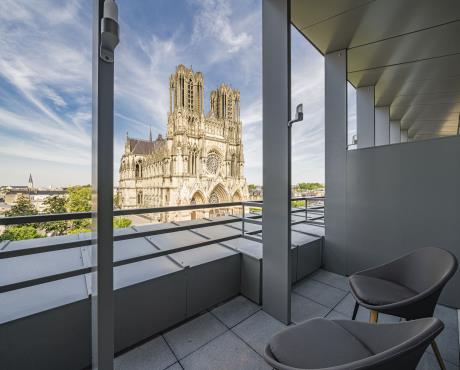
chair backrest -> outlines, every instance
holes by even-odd
[[[444,326],[440,320],[435,318],[424,318],[412,321],[389,324],[380,324],[378,325],[355,321],[345,320],[332,320],[337,324],[347,331],[355,338],[366,346],[372,355],[353,362],[337,364],[333,366],[327,365],[327,367],[322,368],[315,367],[315,370],[343,370],[356,369],[363,370],[367,369],[380,370],[414,369],[417,365],[426,348],[436,337],[443,330]],[[279,362],[271,351],[270,342],[265,349],[265,357],[269,364],[280,370],[308,370],[308,367],[293,367]],[[304,335],[315,335],[314,331]],[[330,356],[334,357],[334,353],[330,353]],[[323,344],[327,347],[327,342]],[[308,347],[304,350],[308,351]]]
[[[430,343],[437,337],[444,327],[443,323],[438,318],[424,318],[416,320],[397,323],[376,325],[354,321],[338,320],[337,322],[367,346],[375,355],[355,362],[350,368],[357,369],[408,369],[415,368],[424,352]]]
[[[418,249],[396,260],[391,263],[394,276],[396,281],[419,293],[429,290],[441,290],[455,272],[457,268],[457,260],[453,254],[446,250],[440,248],[430,247]]]

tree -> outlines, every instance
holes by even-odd
[[[118,192],[114,195],[113,200],[114,209],[115,208],[121,208],[121,200]]]
[[[36,238],[40,237],[39,233],[38,233],[36,224],[22,224],[24,225],[12,226],[7,227],[1,236],[1,240],[20,240]],[[39,213],[28,197],[24,195],[20,195],[17,199],[16,204],[8,211],[5,214],[6,217],[33,215]]]
[[[9,240],[11,241],[38,238],[40,237],[40,235],[35,227],[28,225],[24,225],[22,226],[12,226],[7,228],[3,233],[0,238],[0,240]]]
[[[254,184],[249,184],[248,187],[249,190],[256,190],[257,186]]]
[[[297,185],[297,188],[301,190],[312,190],[323,189],[324,187],[324,185],[320,183],[308,183],[302,182]]]
[[[66,204],[67,208],[69,212],[87,212],[91,211],[91,188],[88,184],[84,186],[79,186],[69,187],[67,190],[68,196]]]
[[[132,223],[133,222],[129,219],[120,217],[115,217],[113,221],[113,227],[117,229],[118,228],[125,228],[129,227]]]
[[[45,206],[45,213],[51,214],[62,213],[67,213],[66,204],[66,198],[62,196],[55,195],[47,198],[44,202]],[[52,221],[44,223],[41,227],[45,230],[46,233],[50,233],[53,235],[62,235],[66,232],[69,227],[68,223],[65,221]]]
[[[19,216],[32,215],[36,215],[38,212],[34,205],[32,203],[29,197],[23,195],[19,195],[17,199],[17,201],[15,205],[11,207],[11,209],[5,213],[5,217]]]
[[[66,206],[69,212],[87,212],[91,211],[91,188],[88,184],[84,186],[77,186],[71,187],[67,189],[68,195]],[[90,219],[83,219],[81,220],[75,220],[71,221],[71,230],[82,229],[89,230],[91,222]]]

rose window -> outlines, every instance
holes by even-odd
[[[219,198],[217,194],[215,193],[217,192],[213,192],[210,196],[209,201],[209,203],[214,204],[219,203]]]
[[[208,173],[212,174],[216,174],[217,173],[220,166],[220,157],[215,153],[209,153],[207,159],[206,166]]]

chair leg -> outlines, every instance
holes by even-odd
[[[369,322],[372,323],[377,323],[378,321],[378,312],[373,310],[370,310],[370,317]]]
[[[352,320],[355,320],[358,312],[359,306],[358,302],[356,302],[354,308],[353,314],[352,316]]]
[[[441,370],[446,370],[446,367],[440,353],[439,349],[435,340],[433,340],[431,344],[432,348],[438,362],[439,366]]]

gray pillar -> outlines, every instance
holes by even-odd
[[[264,203],[263,208],[263,245],[264,249],[263,278],[263,309],[277,319],[285,323],[290,323],[290,298],[291,284],[290,261],[290,209],[289,146],[288,127],[287,123],[290,117],[290,41],[289,0],[267,0],[262,2],[263,82],[263,164]]]
[[[401,125],[399,120],[391,120],[390,123],[390,134],[389,132],[390,138],[390,144],[396,144],[401,142]]]
[[[400,138],[402,143],[408,141],[408,131],[406,130],[401,129],[400,134]]]
[[[94,270],[92,274],[92,362],[93,369],[106,370],[113,370],[114,338],[113,280],[113,159],[113,109],[114,81],[114,64],[106,62],[99,58],[100,28],[104,0],[93,0],[93,44],[92,77],[93,94],[92,100],[92,209],[94,213],[93,220],[93,233],[95,244],[92,255]]]
[[[358,140],[357,147],[362,148],[373,147],[375,144],[375,114],[374,112],[375,86],[367,86],[365,87],[356,88],[356,95],[357,127],[357,138]]]
[[[390,143],[389,137],[390,132],[389,121],[390,123],[389,107],[388,106],[384,107],[375,107],[375,146],[382,145],[386,145]]]
[[[342,274],[346,273],[345,251],[346,235],[346,178],[347,136],[347,54],[346,50],[325,54],[325,184],[326,188],[325,211],[325,221],[326,225],[325,234],[324,263],[327,268]]]

